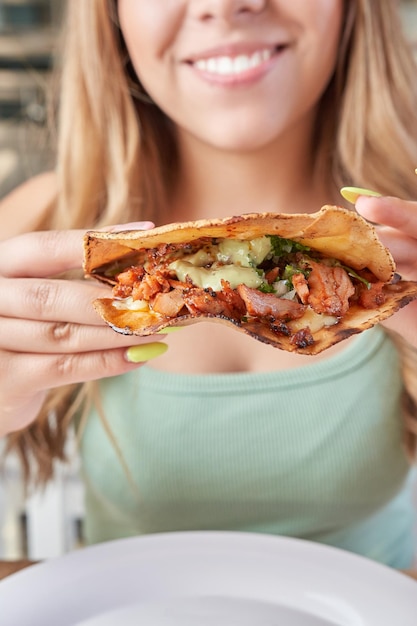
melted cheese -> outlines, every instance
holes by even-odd
[[[302,317],[298,319],[288,322],[288,326],[292,332],[296,332],[308,326],[313,334],[315,332],[326,326],[330,326],[334,325],[338,323],[338,318],[333,316],[322,314],[317,313],[312,309],[309,306]]]
[[[245,241],[229,239],[223,239],[216,245],[209,246],[175,261],[170,264],[169,268],[175,272],[179,280],[185,282],[187,277],[198,287],[205,289],[211,289],[215,291],[221,291],[222,287],[221,281],[225,280],[229,282],[232,289],[236,288],[240,283],[252,288],[258,288],[263,282],[263,278],[254,267],[260,264],[271,251],[271,243],[269,237],[261,237],[251,240]]]
[[[218,244],[216,256],[219,261],[223,263],[229,263],[239,265],[243,267],[252,267],[261,263],[271,251],[271,243],[269,237],[262,237],[247,241],[243,241],[230,239],[224,239]]]
[[[194,285],[204,289],[208,288],[220,292],[222,289],[221,279],[228,281],[232,289],[236,289],[238,285],[243,283],[249,287],[255,288],[260,286],[263,282],[263,278],[258,274],[256,270],[250,267],[244,267],[237,265],[221,265],[210,268],[197,267],[185,260],[177,260],[170,264],[169,268],[175,272],[179,280],[185,282],[188,275]]]
[[[126,298],[117,300],[113,300],[112,304],[116,309],[121,310],[130,310],[140,312],[149,312],[149,305],[147,301],[141,300],[134,300],[131,296]]]

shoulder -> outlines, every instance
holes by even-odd
[[[47,212],[55,198],[57,193],[57,184],[55,172],[46,172],[29,179],[0,200],[0,222],[1,226],[0,239],[8,238],[34,229],[41,220],[46,217]]]

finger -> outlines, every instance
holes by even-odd
[[[47,279],[40,280],[23,278],[11,279],[0,277],[0,315],[6,317],[14,317],[22,319],[29,319],[42,321],[67,322],[91,325],[105,325],[93,307],[93,300],[99,297],[107,296],[111,293],[109,288],[97,286],[87,281],[74,281]]]
[[[122,347],[126,348],[137,345],[160,341],[164,337],[158,336],[148,336],[143,338],[133,335],[125,335],[116,332],[107,326],[89,326],[64,322],[42,322],[0,317],[0,345],[2,349],[13,352],[53,354],[61,354],[91,352],[97,350],[109,350]]]
[[[70,231],[55,231],[26,233],[17,237],[0,242],[0,271],[3,276],[14,277],[46,277],[55,275],[72,269],[81,268],[83,259],[83,238],[85,231],[81,230],[74,230]]]
[[[9,398],[8,402],[13,403],[16,399],[12,399],[13,393],[17,397],[21,393],[16,387],[16,381],[25,381],[23,393],[27,398],[31,393],[37,394],[41,391],[66,385],[80,383],[120,375],[136,369],[143,361],[136,363],[127,360],[125,348],[118,349],[93,351],[85,353],[49,355],[39,354],[27,355],[22,353],[2,352],[0,359],[0,370],[6,372],[1,381],[1,386],[7,390]],[[2,396],[7,396],[3,391]]]
[[[416,266],[417,262],[417,239],[412,238],[405,235],[401,232],[393,228],[387,227],[377,227],[378,236],[383,244],[389,249],[397,264],[406,264],[412,266]]]
[[[84,249],[84,238],[86,230],[69,230],[65,231],[50,231],[26,233],[0,242],[0,271],[3,276],[18,277],[50,277],[72,269],[81,268],[83,263]],[[123,225],[111,226],[101,229],[105,231],[114,231],[135,229],[140,230],[147,230],[154,227],[153,222],[136,222]]]
[[[358,212],[366,219],[377,224],[384,225],[401,230],[411,237],[417,237],[417,202],[403,200],[393,197],[372,197],[360,196],[355,205]]]
[[[142,222],[131,222],[123,224],[115,225],[101,229],[106,232],[121,232],[131,230],[148,230],[154,228],[155,224],[153,222],[146,221]]]
[[[39,413],[45,400],[47,394],[46,390],[33,394],[27,395],[25,392],[17,394],[13,398],[9,393],[6,399],[2,393],[1,417],[0,424],[0,437],[4,437],[9,433],[20,430],[28,426],[36,417]],[[9,390],[15,389],[9,385]]]

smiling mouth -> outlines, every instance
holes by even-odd
[[[239,76],[257,68],[263,65],[269,61],[280,52],[287,47],[284,45],[279,45],[272,48],[271,47],[258,50],[250,54],[239,54],[234,56],[220,55],[187,62],[197,70],[214,76],[225,77]]]

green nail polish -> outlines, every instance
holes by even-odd
[[[182,327],[171,326],[162,329],[155,334],[167,334],[172,333],[176,331],[181,330]]]
[[[157,357],[165,353],[168,348],[167,344],[160,342],[151,343],[135,346],[130,347],[126,352],[126,358],[129,362],[136,363],[145,362]]]
[[[340,193],[349,203],[355,204],[357,200],[360,196],[364,196],[381,197],[381,194],[372,190],[367,189],[363,188],[353,187],[344,187],[340,189]]]

